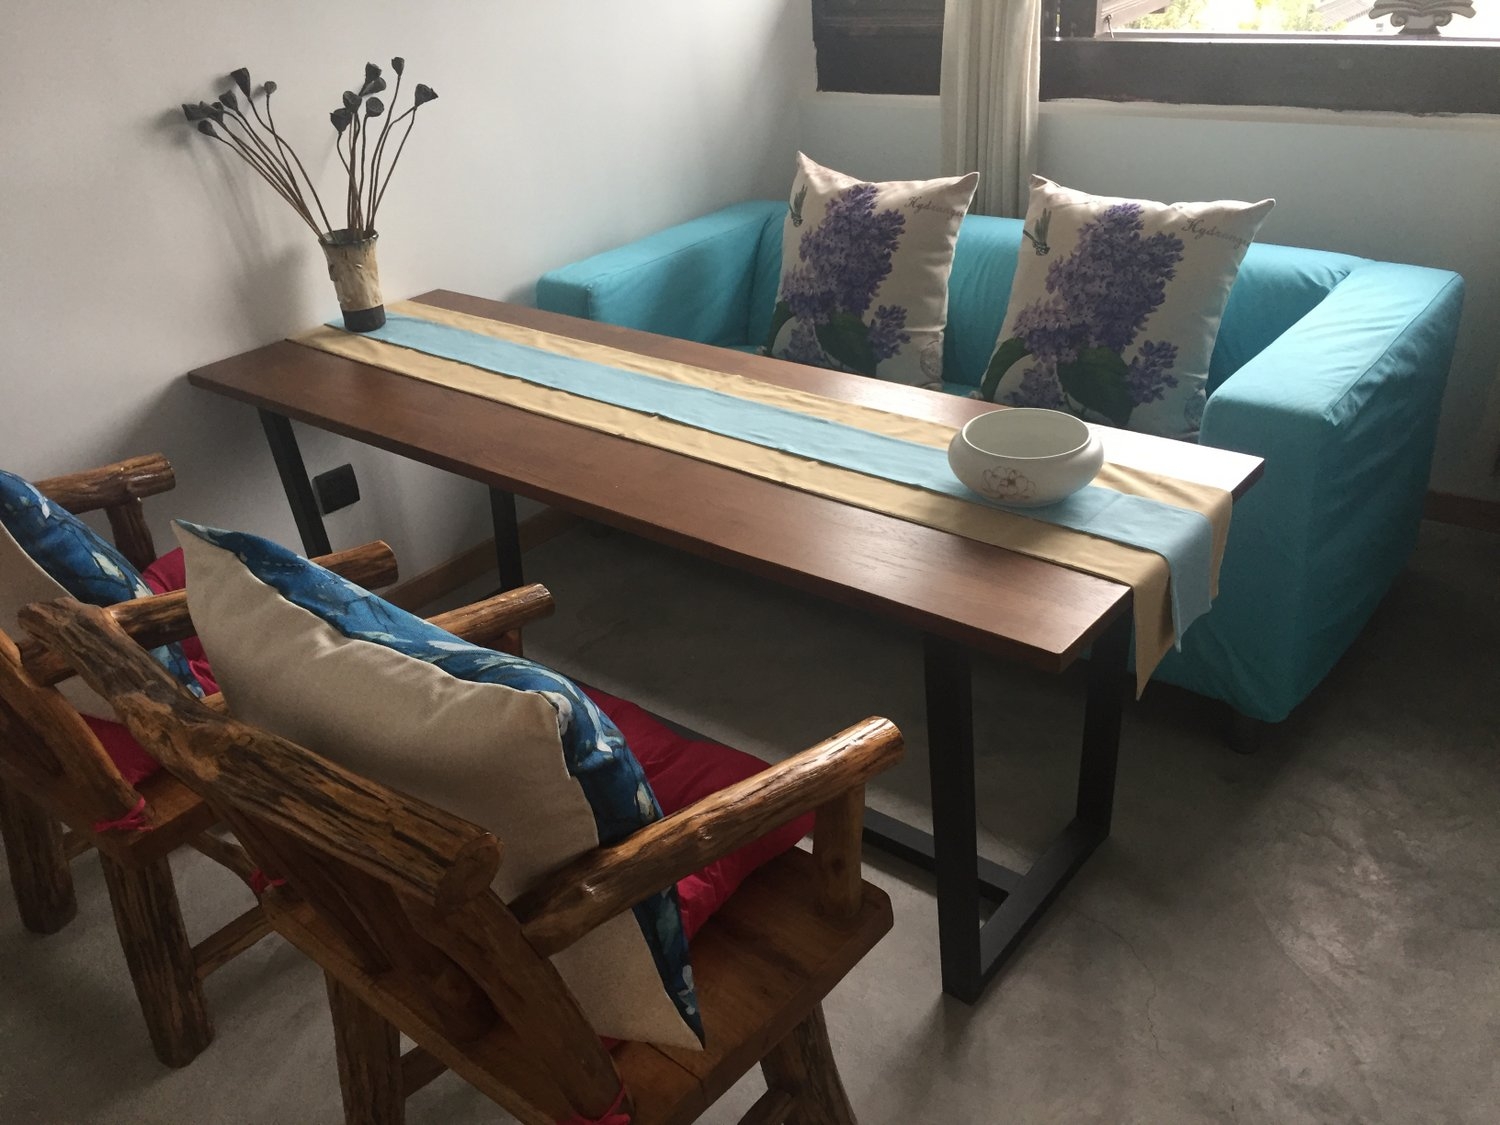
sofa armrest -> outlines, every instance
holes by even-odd
[[[1201,443],[1261,456],[1266,463],[1264,476],[1236,506],[1221,589],[1224,593],[1201,636],[1185,635],[1185,648],[1234,637],[1236,652],[1222,654],[1227,664],[1273,669],[1285,682],[1253,684],[1251,690],[1259,699],[1298,699],[1326,673],[1365,621],[1414,546],[1427,486],[1441,398],[1452,357],[1463,297],[1463,280],[1452,272],[1389,263],[1363,262],[1306,316],[1224,382],[1208,399],[1201,431]],[[1263,718],[1282,718],[1289,705],[1261,708]]]
[[[750,343],[751,301],[764,228],[786,210],[782,204],[755,201],[738,204],[544,274],[537,283],[536,302],[543,309],[701,342],[733,347]]]

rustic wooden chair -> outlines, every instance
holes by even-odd
[[[831,1053],[820,1002],[892,925],[889,898],[862,879],[860,850],[864,784],[901,757],[901,735],[887,720],[871,719],[635,833],[622,843],[588,852],[508,904],[491,891],[503,843],[469,822],[345,770],[293,743],[252,728],[193,700],[129,638],[142,635],[130,612],[109,612],[66,600],[27,607],[22,623],[109,699],[138,738],[223,815],[255,860],[282,882],[261,900],[275,928],[325,969],[347,1123],[393,1125],[403,1120],[406,1097],[450,1068],[527,1125],[565,1121],[636,1125],[692,1121],[759,1061],[768,1087],[741,1125],[852,1125],[854,1118]],[[788,851],[753,874],[693,939],[691,954],[707,1045],[700,1053],[627,1042],[606,1050],[548,959],[615,915],[770,829],[816,809],[813,851]],[[546,590],[530,586],[434,620],[451,631],[484,644],[551,607]],[[402,1055],[398,1032],[417,1044]]]
[[[240,847],[211,831],[219,819],[199,795],[164,770],[135,785],[128,783],[91,728],[53,686],[73,673],[67,665],[32,641],[19,643],[0,629],[0,831],[22,924],[35,933],[53,934],[73,919],[77,909],[69,863],[92,848],[98,851],[127,965],[156,1054],[168,1066],[184,1066],[208,1045],[213,1035],[201,981],[271,931],[258,905],[194,945],[189,942],[167,856],[181,845],[191,846],[251,883],[255,867]],[[170,490],[175,480],[166,458],[152,454],[36,484],[45,496],[74,513],[104,510],[119,548],[135,567],[145,569],[156,556],[140,498]],[[396,580],[395,559],[383,543],[341,553],[319,561],[364,585],[381,585]],[[116,608],[139,636],[150,637],[159,623],[185,614],[185,597],[179,591]]]

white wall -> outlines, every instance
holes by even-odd
[[[795,147],[800,96],[814,85],[810,23],[806,0],[545,0],[342,0],[191,3],[187,0],[8,0],[0,59],[0,465],[37,477],[152,449],[166,452],[179,470],[177,497],[154,507],[159,536],[169,514],[250,530],[298,543],[253,409],[188,387],[182,375],[192,367],[247,350],[337,315],[333,292],[311,234],[270,190],[182,122],[177,103],[212,98],[236,65],[278,82],[277,119],[331,195],[339,183],[327,115],[367,62],[405,56],[408,80],[431,84],[441,98],[424,110],[380,214],[380,267],[388,299],[439,287],[526,301],[541,271],[742,197],[782,194]],[[312,473],[353,459],[366,499],[327,520],[336,548],[379,536],[391,541],[408,575],[451,555],[487,534],[487,508],[481,487],[319,432],[298,428]]]
[[[1432,486],[1441,491],[1500,500],[1500,479],[1490,473],[1500,439],[1500,340],[1494,310],[1500,307],[1500,224],[1493,211],[1500,194],[1500,119],[1489,117],[1434,118],[1261,108],[1184,107],[1075,101],[1042,104],[1039,171],[1063,183],[1096,193],[1160,199],[1277,198],[1278,204],[1259,236],[1265,241],[1322,248],[1455,270],[1464,276],[1468,287],[1458,352],[1445,398]],[[803,107],[803,145],[814,159],[871,180],[918,178],[937,174],[940,162],[938,99],[812,94]]]

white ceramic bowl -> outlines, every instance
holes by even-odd
[[[1098,437],[1082,420],[1061,411],[1035,408],[1012,408],[992,411],[970,420],[954,437],[947,452],[950,465],[958,480],[985,498],[1013,507],[1038,507],[1058,502],[1086,485],[1098,474],[1103,462],[1103,447]]]

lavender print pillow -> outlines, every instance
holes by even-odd
[[[798,362],[918,385],[941,382],[949,277],[958,230],[977,186],[977,174],[939,180],[866,183],[827,169],[800,153],[784,226],[780,287],[765,354]]]
[[[1022,244],[1005,321],[981,385],[982,397],[1007,404],[1064,410],[1087,420],[1169,437],[1193,439],[1200,428],[1208,367],[1223,310],[1242,259],[1274,201],[1161,204],[1147,201],[1089,196],[1034,176]]]

